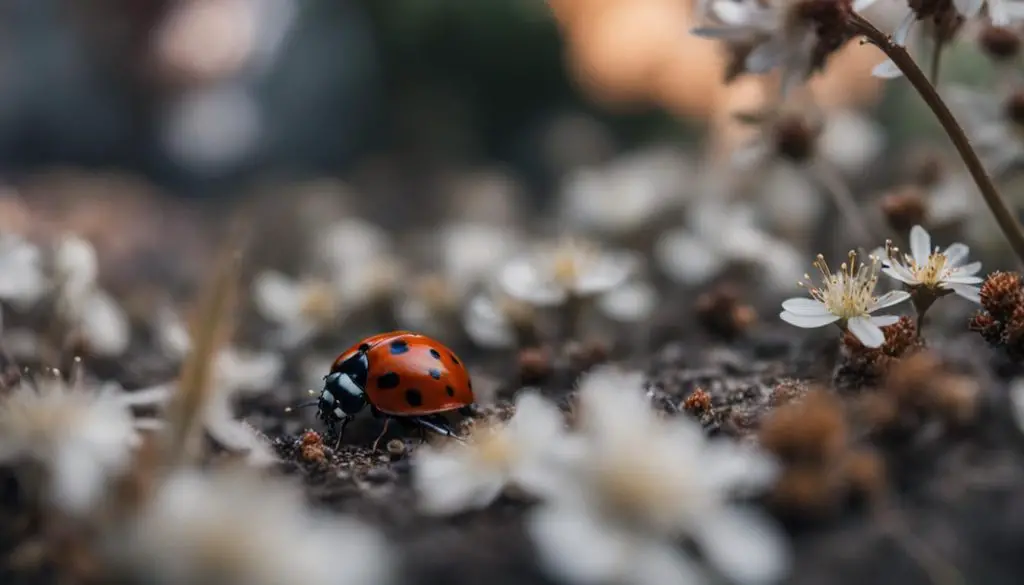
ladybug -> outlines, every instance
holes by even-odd
[[[375,335],[364,339],[338,356],[324,379],[324,386],[317,401],[318,417],[332,433],[337,429],[339,445],[346,426],[357,413],[369,406],[373,415],[386,417],[384,429],[374,443],[374,451],[392,418],[447,436],[459,438],[441,413],[459,411],[469,415],[474,399],[471,379],[464,364],[450,349],[430,337],[407,331],[393,331]]]

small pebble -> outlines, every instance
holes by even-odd
[[[393,439],[387,443],[386,449],[392,459],[396,459],[401,457],[405,454],[406,448],[404,441],[397,439]]]

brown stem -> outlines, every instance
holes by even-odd
[[[1020,261],[1024,263],[1024,232],[1002,198],[963,130],[934,87],[904,48],[894,43],[888,36],[862,17],[855,14],[851,20],[852,29],[858,34],[862,34],[888,56],[907,78],[935,115],[957,150],[999,226]]]

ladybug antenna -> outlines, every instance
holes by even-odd
[[[306,408],[316,406],[319,404],[319,400],[312,400],[307,402],[299,404],[295,406],[290,406],[285,408],[284,412],[288,413],[298,409]],[[314,390],[310,389],[306,391],[311,397],[317,393]]]

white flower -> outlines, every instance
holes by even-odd
[[[797,250],[786,241],[769,234],[757,225],[754,210],[750,207],[737,204],[727,205],[707,199],[695,206],[688,219],[688,226],[664,232],[655,243],[654,256],[659,267],[674,281],[690,286],[702,284],[710,280],[729,264],[734,262],[749,265],[765,278],[773,290],[790,290],[803,271],[801,258]]]
[[[391,294],[400,279],[398,260],[394,255],[390,238],[384,230],[359,218],[349,218],[335,224],[319,238],[319,257],[327,266],[332,276],[332,281],[347,310]]]
[[[891,277],[912,287],[923,287],[949,290],[973,302],[980,303],[980,289],[977,285],[984,280],[976,275],[982,267],[980,262],[964,264],[970,249],[962,243],[954,243],[941,252],[937,249],[932,250],[930,234],[919,225],[915,225],[910,231],[910,242],[911,254],[905,255],[902,261],[898,258],[896,248],[889,247],[882,271]]]
[[[765,516],[731,503],[733,496],[748,495],[769,485],[776,475],[776,464],[761,453],[732,442],[706,440],[699,425],[686,418],[667,420],[655,415],[640,385],[641,375],[602,369],[587,376],[581,384],[579,399],[581,434],[585,441],[585,454],[568,467],[570,481],[549,495],[547,503],[530,515],[527,526],[544,567],[560,579],[578,584],[624,582],[642,585],[707,583],[699,564],[675,544],[685,535],[697,543],[706,559],[733,582],[744,584],[772,583],[780,579],[788,568],[789,554],[779,530]]]
[[[438,274],[426,274],[411,279],[397,294],[395,302],[395,314],[400,327],[433,335],[444,335],[446,328],[457,316],[461,298],[451,285],[449,280]]]
[[[1024,87],[1018,86],[1009,91],[977,90],[962,86],[951,86],[944,92],[947,102],[956,115],[972,144],[990,171],[996,175],[1002,174],[1015,165],[1024,161]]]
[[[658,300],[657,290],[650,284],[646,282],[628,282],[601,296],[598,300],[597,306],[607,316],[618,321],[629,323],[638,322],[648,318],[655,310]]]
[[[797,327],[814,328],[836,323],[848,330],[867,347],[877,348],[885,343],[884,333],[880,327],[897,323],[898,317],[893,315],[871,316],[878,310],[895,305],[908,299],[910,294],[904,291],[891,291],[879,297],[874,296],[874,290],[877,283],[879,262],[878,258],[872,256],[869,263],[858,263],[855,252],[850,251],[849,263],[843,263],[835,274],[831,273],[823,257],[819,255],[814,264],[821,272],[823,280],[822,287],[815,287],[803,282],[799,284],[808,288],[812,298],[791,298],[782,303],[783,310],[780,314],[781,319]]]
[[[100,288],[98,281],[98,261],[95,250],[89,242],[76,236],[65,236],[56,247],[54,260],[56,277],[60,288],[60,306],[64,316],[84,337],[91,353],[104,356],[118,356],[126,351],[130,342],[130,324],[126,313],[113,297]]]
[[[498,349],[513,347],[517,341],[517,330],[521,327],[531,327],[536,313],[531,305],[498,292],[482,291],[470,298],[464,308],[462,318],[463,326],[467,334],[473,342],[482,347]]]
[[[509,296],[540,306],[562,305],[572,297],[591,297],[607,292],[624,283],[635,273],[639,263],[637,257],[627,252],[602,250],[591,244],[580,240],[566,239],[554,245],[541,246],[533,252],[511,260],[502,267],[497,276],[498,283]]]
[[[479,222],[459,222],[450,224],[442,228],[439,233],[439,246],[441,258],[441,271],[452,288],[460,295],[464,294],[474,285],[492,276],[498,266],[512,256],[521,246],[521,239],[519,234],[507,226],[500,226]]]
[[[107,537],[105,551],[114,563],[140,581],[161,585],[216,583],[227,585],[286,585],[297,582],[307,585],[373,585],[391,583],[393,576],[387,543],[374,529],[354,520],[313,511],[303,504],[301,492],[284,483],[238,470],[213,472],[181,470],[164,480],[139,511]],[[328,562],[340,551],[345,551],[345,562]]]
[[[579,169],[568,177],[559,194],[560,216],[573,227],[614,235],[636,233],[680,201],[681,187],[690,182],[692,170],[687,159],[679,152],[658,149],[621,158],[604,167],[591,167]]]
[[[40,463],[47,471],[46,496],[60,509],[73,514],[84,514],[93,509],[105,495],[109,480],[126,469],[139,439],[129,404],[140,402],[130,394],[124,394],[116,384],[70,387],[57,377],[43,377],[30,381],[24,379],[0,399],[0,460],[6,464],[16,464],[26,458]]]
[[[807,2],[798,0],[706,0],[698,7],[697,14],[704,14],[707,22],[690,32],[699,36],[721,40],[750,48],[744,61],[745,71],[755,74],[763,74],[777,68],[782,70],[781,92],[784,97],[810,77],[816,66],[816,53],[821,40],[818,20],[805,15]],[[862,10],[875,0],[855,0],[853,10]]]
[[[564,431],[565,423],[557,407],[533,391],[524,391],[517,396],[514,415],[506,424],[474,431],[466,445],[453,444],[441,449],[425,447],[417,451],[413,471],[414,486],[419,496],[421,509],[430,514],[450,514],[470,509],[484,508],[494,501],[508,485],[512,484],[535,495],[545,494],[561,469],[561,463],[571,452],[571,441]]]
[[[278,342],[284,347],[295,347],[304,342],[337,317],[340,309],[340,303],[332,286],[327,283],[312,279],[296,281],[277,271],[267,270],[256,276],[252,284],[252,296],[256,307],[262,316],[280,326]]]
[[[41,250],[36,246],[14,234],[1,234],[0,239],[0,274],[4,274],[0,281],[0,300],[11,303],[17,310],[26,310],[43,297],[50,285],[43,269],[43,258]]]

